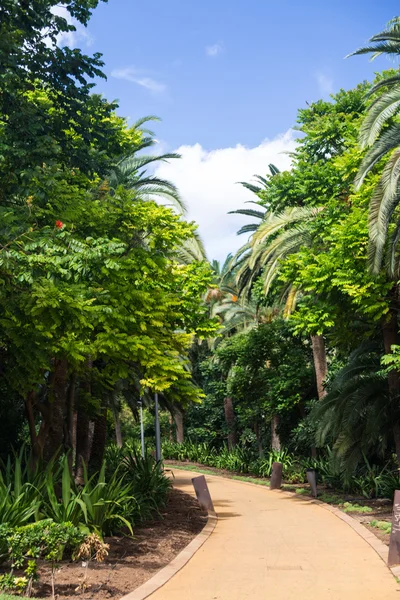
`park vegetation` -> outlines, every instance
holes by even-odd
[[[274,459],[283,462],[286,481],[303,483],[306,468],[315,467],[328,487],[349,490],[367,497],[390,496],[400,484],[400,338],[399,333],[400,281],[400,76],[397,69],[378,73],[375,79],[298,110],[298,139],[291,170],[282,172],[272,164],[253,182],[244,182],[252,207],[231,210],[253,219],[238,232],[245,239],[242,248],[222,264],[208,261],[195,224],[185,220],[185,207],[173,183],[153,176],[152,165],[158,161],[179,160],[177,153],[154,155],[155,136],[148,126],[157,119],[150,115],[131,125],[117,113],[118,105],[95,93],[94,77],[104,77],[101,54],[90,55],[58,44],[59,36],[75,28],[55,10],[55,0],[1,1],[0,12],[0,555],[7,568],[0,578],[1,589],[30,595],[37,576],[37,561],[48,562],[55,596],[57,564],[64,558],[102,562],[107,555],[106,535],[133,535],[135,524],[153,515],[165,501],[171,483],[151,453],[154,439],[154,392],[160,395],[164,458],[191,461],[244,474],[269,478]],[[396,19],[355,54],[400,55],[400,21]],[[99,0],[67,0],[64,8],[85,27]],[[148,453],[138,453],[139,413],[143,407]]]

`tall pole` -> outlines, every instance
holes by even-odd
[[[157,461],[161,461],[161,439],[160,430],[159,413],[158,394],[156,391],[155,396],[155,426],[156,448],[156,459]]]
[[[145,443],[144,430],[143,411],[143,405],[141,401],[140,403],[140,420],[141,440],[141,444],[142,456],[144,459],[145,455]]]

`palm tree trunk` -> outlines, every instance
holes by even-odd
[[[328,373],[326,354],[325,344],[324,339],[322,335],[315,335],[311,337],[313,356],[316,378],[317,387],[318,399],[321,400],[326,396],[326,391],[323,385]]]
[[[173,412],[173,416],[176,428],[176,440],[178,444],[183,444],[184,442],[184,431],[183,412],[179,409],[175,407],[174,406]]]
[[[274,415],[271,422],[271,446],[272,450],[280,451],[281,449],[281,445],[280,438],[278,433],[278,429],[280,421],[280,419],[279,415]]]
[[[228,439],[227,437],[229,451],[235,447],[237,442],[236,433],[236,422],[234,408],[231,396],[224,399],[224,409],[225,419],[228,431]]]
[[[385,354],[392,354],[392,345],[399,345],[398,318],[398,312],[394,306],[390,311],[388,316],[383,323],[382,328]],[[398,371],[394,370],[388,373],[388,387],[390,396],[397,397],[400,392],[400,375]],[[393,434],[397,459],[400,466],[400,426],[399,422],[395,422],[393,426]]]

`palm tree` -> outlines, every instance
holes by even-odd
[[[255,279],[262,278],[265,297],[269,292],[272,284],[278,275],[281,262],[291,254],[298,252],[301,247],[312,245],[313,235],[311,226],[313,221],[323,209],[323,207],[290,207],[279,213],[265,212],[261,221],[252,235],[248,243],[241,247],[231,262],[230,272],[234,273],[240,295],[250,298]],[[328,372],[325,345],[323,334],[311,335],[312,347],[318,394],[320,400],[326,395],[324,384]],[[290,284],[284,288],[281,300],[285,299],[285,306],[284,313],[287,317],[294,308],[297,296],[301,292]],[[277,174],[277,169],[273,176]]]
[[[258,201],[248,201],[248,203],[256,204],[259,208],[258,210],[252,209],[238,209],[233,211],[229,211],[228,214],[241,214],[241,215],[253,217],[260,220],[264,219],[266,212],[266,208],[262,198],[268,188],[269,188],[272,177],[273,177],[281,172],[274,164],[269,164],[268,166],[270,173],[266,178],[259,175],[254,176],[257,182],[261,184],[261,186],[246,182],[238,182],[244,187],[259,197]],[[244,233],[253,233],[258,229],[259,223],[251,223],[243,226],[238,230],[237,235],[240,235]]]
[[[380,160],[389,155],[389,159],[385,165],[381,176],[370,204],[370,245],[371,267],[376,274],[381,268],[391,220],[399,201],[400,155],[400,123],[393,119],[400,111],[400,72],[394,76],[382,79],[372,87],[368,95],[375,98],[370,105],[360,131],[360,139],[361,147],[368,150],[358,171],[355,184],[357,188],[361,186],[366,177]],[[349,56],[372,53],[372,60],[382,54],[400,56],[400,17],[395,17],[384,30],[370,39],[371,45],[356,50]],[[399,267],[396,255],[396,250],[400,237],[400,221],[389,238],[389,245],[387,259],[387,267],[391,276],[397,277]]]
[[[317,424],[317,435],[319,444],[332,443],[337,456],[342,459],[347,471],[351,472],[363,458],[363,454],[380,451],[382,455],[391,442],[389,433],[393,428],[393,423],[400,423],[399,401],[389,394],[387,377],[383,374],[380,360],[382,349],[376,341],[363,344],[351,354],[347,365],[338,372],[327,395],[312,413]],[[400,464],[400,445],[396,442],[396,454]]]
[[[167,153],[160,155],[149,155],[139,154],[143,151],[156,145],[156,141],[153,132],[141,126],[147,122],[160,120],[154,116],[147,116],[137,121],[133,126],[141,135],[140,139],[134,151],[131,155],[122,158],[113,170],[108,177],[108,183],[111,191],[115,191],[121,185],[125,188],[137,192],[140,197],[144,199],[151,199],[155,198],[165,200],[169,202],[183,214],[186,210],[185,205],[179,194],[178,190],[174,184],[167,180],[151,175],[146,172],[146,168],[154,163],[161,162],[165,162],[172,159],[177,159],[181,156],[176,153]]]

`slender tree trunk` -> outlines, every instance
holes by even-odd
[[[184,431],[183,412],[179,409],[175,407],[174,408],[173,417],[175,422],[176,428],[176,440],[178,444],[183,444],[184,442]]]
[[[280,421],[280,419],[279,415],[274,415],[271,422],[271,446],[272,450],[280,451],[281,449],[281,445],[280,438],[278,433],[278,429]]]
[[[170,411],[169,418],[169,441],[172,442],[174,441],[174,419],[172,414]]]
[[[42,434],[40,437],[36,430],[34,406],[36,396],[35,392],[30,391],[25,399],[25,407],[29,430],[31,445],[30,469],[35,472],[38,462],[41,460],[43,451],[43,443],[40,442],[43,440],[43,420],[41,426]],[[47,429],[45,433],[47,434]]]
[[[114,393],[112,399],[112,406],[114,421],[116,443],[119,448],[122,448],[123,444],[121,429],[120,417],[119,412],[119,404],[117,394]]]
[[[43,457],[46,462],[50,461],[59,449],[65,444],[64,431],[64,423],[66,418],[67,390],[68,368],[67,360],[63,359],[56,359],[54,367],[54,377],[49,392],[49,422],[46,440],[43,451]]]
[[[323,385],[328,373],[326,354],[325,344],[324,339],[322,335],[311,336],[312,348],[316,378],[318,397],[320,401],[326,396],[326,391]]]
[[[256,436],[258,448],[258,453],[260,458],[264,458],[264,451],[262,443],[262,438],[260,430],[259,423],[256,421],[254,424],[254,432]]]
[[[236,430],[236,422],[234,408],[231,396],[224,399],[224,409],[225,419],[228,430],[228,439],[227,437],[229,451],[235,447],[237,443]]]
[[[103,462],[104,456],[107,437],[107,410],[105,407],[100,414],[94,419],[94,428],[92,446],[89,462],[91,471],[98,471],[101,467]]]
[[[398,312],[394,306],[390,311],[388,317],[383,323],[382,328],[385,354],[392,354],[392,345],[399,345],[398,318]],[[400,393],[400,373],[395,370],[389,372],[388,377],[388,381],[389,393],[391,397],[398,398]],[[397,459],[400,466],[400,424],[398,421],[393,424],[393,434]]]
[[[74,437],[74,412],[75,396],[76,374],[72,373],[69,379],[69,383],[66,402],[66,415],[64,431],[65,448],[68,453],[68,460],[71,474],[72,474],[73,460],[73,453],[75,444]]]
[[[122,434],[121,429],[121,424],[120,419],[119,412],[117,408],[114,408],[113,412],[114,420],[115,431],[116,443],[119,448],[122,448],[123,444]]]
[[[90,442],[89,427],[90,421],[86,412],[81,407],[77,412],[76,439],[76,450],[75,473],[75,479],[78,484],[82,485],[84,481],[84,466],[88,466],[90,451]]]
[[[318,399],[321,401],[325,396],[327,392],[324,388],[324,382],[327,376],[328,372],[325,344],[324,339],[322,335],[311,336],[314,366],[316,377]],[[317,450],[314,445],[311,449],[311,456],[316,459],[317,456]]]

